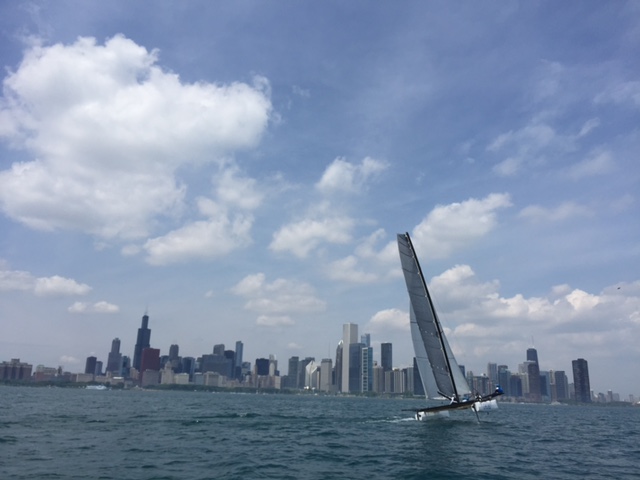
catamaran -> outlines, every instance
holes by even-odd
[[[497,408],[495,397],[502,395],[503,391],[498,384],[494,392],[486,395],[472,394],[464,375],[458,365],[446,338],[436,311],[409,234],[405,233],[397,236],[400,259],[410,300],[410,327],[417,365],[428,402],[430,406],[414,410],[416,419],[421,420],[434,415],[447,415],[450,410],[472,409],[479,421],[478,411]]]

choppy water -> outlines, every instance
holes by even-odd
[[[640,408],[614,408],[520,405],[505,405],[476,421],[472,412],[453,412],[450,418],[418,423],[404,409],[423,405],[420,401],[387,399],[160,391],[96,391],[75,389],[0,387],[0,479],[431,479],[460,477],[501,479],[552,478],[640,478]]]

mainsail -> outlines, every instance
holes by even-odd
[[[436,312],[409,235],[405,233],[397,236],[401,263],[410,299],[410,325],[416,360],[421,379],[425,388],[427,398],[445,398],[457,402],[470,395],[471,391],[456,361],[444,334]]]

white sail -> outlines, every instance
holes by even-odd
[[[401,262],[410,300],[411,331],[418,368],[428,398],[440,398],[445,397],[458,400],[471,393],[468,385],[456,361],[444,334],[432,301],[416,255],[408,233],[398,235],[398,244]]]

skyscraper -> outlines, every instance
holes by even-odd
[[[537,350],[534,348],[529,348],[526,353],[527,359],[525,363],[526,367],[526,371],[528,378],[529,399],[534,402],[541,402],[541,380],[538,359]]]
[[[389,371],[393,369],[392,360],[392,343],[381,343],[381,365],[385,371]]]
[[[160,359],[160,350],[153,348],[147,347],[142,350],[140,364],[140,382],[143,386],[156,384],[159,383]]]
[[[581,358],[572,361],[573,376],[574,380],[575,398],[577,402],[586,403],[591,402],[590,383],[589,379],[588,364],[586,360]]]
[[[120,338],[113,338],[111,350],[108,355],[106,371],[111,373],[116,376],[122,375],[122,355],[120,352]]]
[[[243,353],[243,345],[242,341],[236,341],[235,348],[235,355],[234,362],[235,368],[234,377],[240,381],[242,377],[242,373]]]
[[[140,372],[141,368],[142,352],[145,348],[150,348],[150,340],[151,330],[148,328],[149,316],[145,313],[142,318],[142,323],[141,328],[138,329],[136,345],[135,345],[133,362],[132,367]]]
[[[94,356],[90,356],[86,358],[85,370],[85,374],[88,374],[95,375],[97,358]]]
[[[358,324],[348,323],[343,325],[343,347],[342,366],[341,391],[347,394],[350,390],[350,345],[358,343]],[[359,381],[355,384],[358,385]]]

